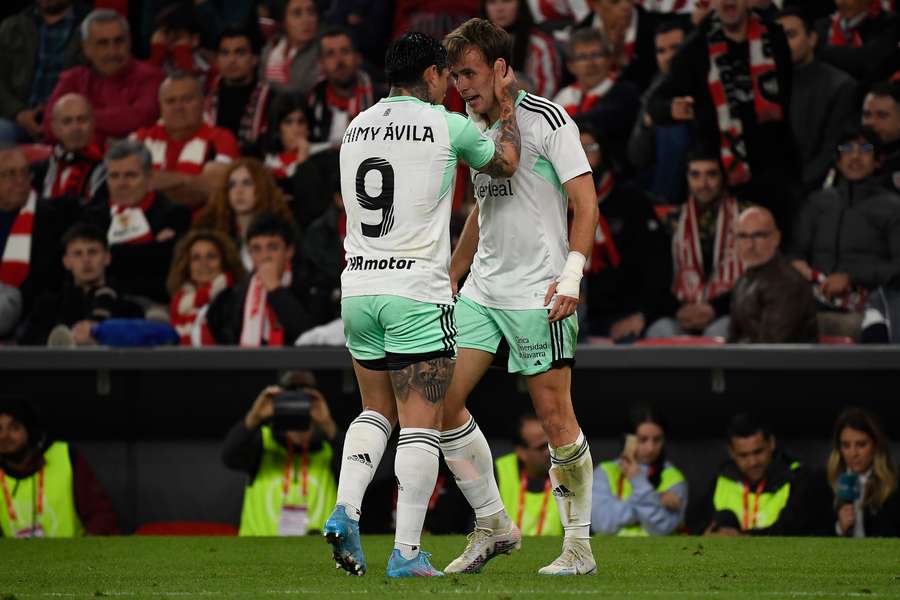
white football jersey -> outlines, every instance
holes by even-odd
[[[512,178],[495,178],[472,171],[475,197],[479,208],[479,241],[471,270],[461,293],[483,306],[504,309],[542,309],[547,289],[562,272],[568,253],[567,210],[568,198],[563,186],[568,181],[591,170],[581,143],[578,128],[562,107],[541,97],[521,92],[516,101],[516,116],[521,137],[521,153],[518,169]],[[500,132],[497,123],[486,134],[496,137]]]
[[[448,304],[452,302],[449,274],[450,245],[449,228],[457,162],[460,158],[473,168],[483,167],[495,154],[495,145],[492,139],[483,135],[472,121],[463,116],[409,96],[394,96],[382,100],[353,119],[343,137],[340,153],[341,186],[347,220],[345,247],[347,264],[341,278],[342,296],[395,295],[425,302]]]

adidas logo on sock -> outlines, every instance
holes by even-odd
[[[349,461],[353,461],[361,463],[369,467],[373,466],[369,453],[361,453],[348,456],[347,459]]]
[[[552,492],[553,496],[562,498],[567,497],[575,497],[575,493],[571,491],[563,485],[560,485],[554,488]]]

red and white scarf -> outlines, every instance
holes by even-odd
[[[137,137],[144,143],[151,155],[153,168],[157,170],[169,170],[196,176],[201,173],[206,163],[213,160],[226,163],[232,158],[219,152],[214,142],[217,130],[204,122],[191,138],[184,142],[177,157],[171,161],[169,143],[173,144],[173,153],[178,147],[178,143],[171,140],[161,121],[150,128],[139,132]]]
[[[35,213],[37,201],[37,194],[32,190],[23,206],[19,211],[13,223],[5,244],[0,262],[0,282],[15,288],[19,288],[28,276],[30,268],[30,262]]]
[[[829,298],[823,293],[822,288],[828,275],[811,268],[811,282],[813,285],[813,292],[817,301],[826,306],[850,312],[864,312],[867,304],[868,292],[865,288],[859,287],[855,287],[842,295]]]
[[[254,273],[251,277],[245,300],[240,345],[244,347],[260,347],[265,340],[267,346],[284,346],[284,331],[273,310],[267,303],[267,293],[258,274]],[[289,287],[292,282],[292,274],[289,268],[283,273],[281,283],[283,287]]]
[[[266,155],[264,164],[270,171],[276,179],[286,179],[294,176],[298,163],[298,151],[291,151],[278,154],[270,154]]]
[[[729,292],[744,270],[737,251],[736,228],[739,213],[738,202],[732,197],[722,200],[718,208],[712,271],[712,276],[706,282],[696,205],[696,201],[691,197],[685,205],[673,237],[673,259],[675,276],[672,289],[673,293],[681,302],[690,303],[710,301],[723,294]]]
[[[587,111],[593,107],[614,85],[614,79],[610,77],[605,79],[601,82],[593,87],[589,90],[585,90],[580,84],[575,83],[564,88],[557,95],[553,100],[558,104],[562,105],[569,115],[574,117]]]
[[[274,83],[285,84],[289,83],[290,77],[291,65],[300,48],[290,48],[286,36],[282,38],[269,53],[265,68],[265,76],[266,80]]]
[[[716,112],[720,135],[721,158],[730,185],[735,186],[749,182],[751,178],[750,165],[746,162],[747,152],[744,137],[744,126],[739,116],[735,90],[731,89],[735,77],[723,77],[721,72],[731,68],[727,56],[729,48],[721,21],[713,14],[708,35],[710,67],[708,77],[708,86]],[[782,120],[784,116],[783,108],[778,104],[767,99],[766,95],[775,98],[779,92],[775,63],[768,38],[768,30],[759,17],[751,12],[747,28],[750,58],[749,65],[753,88],[755,112],[759,123]]]
[[[185,282],[180,290],[172,300],[170,307],[171,323],[179,335],[181,345],[198,347],[203,346],[216,345],[211,333],[206,318],[206,311],[209,305],[218,294],[232,286],[232,279],[229,273],[221,273],[212,280],[198,287],[190,282]]]
[[[267,110],[271,94],[271,87],[263,81],[259,81],[254,88],[241,119],[238,134],[239,140],[244,143],[254,143],[267,131]],[[221,76],[216,76],[211,83],[211,89],[205,100],[204,109],[204,121],[211,126],[216,126],[218,112],[219,92],[222,81]]]
[[[75,196],[85,199],[91,199],[103,184],[102,167],[98,169],[103,160],[103,151],[97,143],[92,143],[79,152],[71,152],[66,150],[59,144],[54,146],[49,159],[47,172],[44,179],[43,192],[43,198],[53,199],[69,196]]]
[[[859,27],[869,18],[880,16],[885,11],[894,11],[893,0],[871,1],[869,10],[848,21],[843,20],[838,12],[835,12],[832,17],[829,40],[829,45],[836,46],[848,46],[854,48],[859,48],[863,46],[863,41],[859,32]]]
[[[148,220],[146,214],[155,201],[155,192],[151,192],[136,206],[125,206],[114,204],[110,204],[110,225],[106,235],[110,246],[118,244],[144,244],[154,241],[154,236]]]

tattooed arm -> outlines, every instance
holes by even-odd
[[[488,162],[478,170],[493,177],[511,177],[515,172],[518,166],[521,148],[521,138],[515,115],[515,101],[518,90],[514,70],[506,65],[505,60],[499,59],[494,63],[494,91],[497,101],[500,105],[500,132],[495,141],[495,154]]]
[[[436,405],[443,400],[450,382],[453,371],[453,363],[449,358],[443,357],[415,363],[399,370],[389,371],[397,402],[404,405],[411,396],[420,397],[432,405]]]

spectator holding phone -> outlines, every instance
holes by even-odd
[[[223,462],[229,468],[245,472],[249,477],[245,491],[239,536],[300,536],[320,531],[336,501],[337,485],[336,480],[340,467],[345,432],[339,430],[331,415],[326,399],[316,386],[315,376],[309,371],[286,372],[279,385],[266,387],[259,395],[248,412],[227,434],[222,453]]]
[[[632,432],[626,436],[625,448],[619,459],[601,463],[594,471],[593,501],[591,521],[594,532],[631,537],[672,534],[683,521],[687,507],[688,495],[687,483],[682,473],[665,457],[665,428],[661,418],[647,407],[639,407],[632,414]]]
[[[845,410],[837,419],[834,432],[834,446],[828,461],[827,472],[829,482],[835,494],[834,503],[836,514],[835,531],[837,535],[848,537],[900,537],[900,496],[897,492],[898,482],[897,470],[892,460],[887,438],[877,417],[865,409],[852,407]]]

